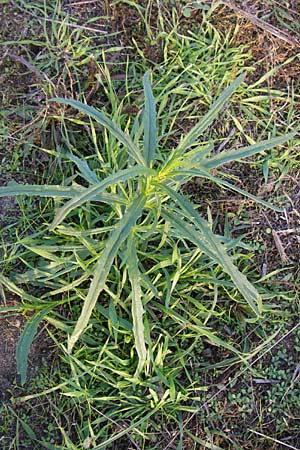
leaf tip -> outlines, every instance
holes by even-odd
[[[69,356],[71,354],[74,346],[77,341],[77,338],[73,335],[69,338],[68,339],[67,352]]]

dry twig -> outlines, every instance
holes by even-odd
[[[246,18],[254,24],[265,31],[282,40],[293,46],[300,46],[300,40],[293,37],[288,33],[273,26],[247,11],[242,9],[238,6],[231,0],[221,0],[223,4],[230,8],[242,16]]]

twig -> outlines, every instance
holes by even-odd
[[[274,241],[282,262],[285,263],[289,261],[289,259],[285,252],[283,245],[280,238],[279,237],[277,232],[273,229],[272,230],[272,234]]]
[[[0,60],[0,68],[2,64],[3,64],[8,52],[8,50],[6,49],[3,55]]]
[[[99,0],[84,0],[80,1],[72,2],[68,5],[71,6],[82,6],[82,5],[95,3]]]
[[[249,429],[249,431],[255,434],[270,440],[276,443],[281,444],[281,445],[293,450],[299,450],[299,448],[294,447],[279,440],[271,437],[264,434],[251,429]]]
[[[257,26],[261,28],[265,31],[286,42],[293,46],[300,46],[300,40],[295,38],[291,36],[287,32],[280,30],[272,25],[266,22],[254,15],[247,11],[242,9],[230,0],[221,0],[222,3],[236,12],[242,16],[246,18]]]
[[[295,233],[300,232],[300,227],[296,227],[298,228],[291,228],[283,230],[281,230],[277,231],[277,234],[285,234],[283,235],[292,234],[297,234]]]
[[[23,56],[17,55],[13,53],[7,52],[6,55],[10,57],[13,61],[21,63],[23,65],[32,72],[40,79],[41,79],[45,80],[53,85],[52,81],[51,81],[47,75],[40,71],[34,66],[26,60]]]
[[[227,144],[230,140],[231,138],[235,133],[236,129],[234,128],[232,128],[229,134],[217,148],[215,152],[216,153],[218,154]]]
[[[285,263],[289,261],[289,259],[286,254],[282,243],[277,231],[274,230],[267,216],[266,216],[264,212],[263,214],[270,227],[272,231],[272,234],[276,248],[280,256],[282,262]]]
[[[41,17],[38,15],[30,11],[26,7],[26,13],[39,20],[44,20],[51,23],[56,23],[60,25],[64,25],[78,29],[95,32],[96,33],[107,34],[107,31],[106,31],[96,28],[80,25],[75,24],[77,23],[68,22],[60,20],[55,19],[51,19],[47,17]],[[24,8],[19,7],[21,6],[16,5],[16,7],[24,13]]]
[[[277,384],[281,382],[279,380],[265,379],[253,379],[253,382],[256,384]]]

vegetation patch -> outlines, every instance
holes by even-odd
[[[298,448],[299,346],[298,308],[299,274],[299,103],[297,69],[299,62],[297,9],[292,1],[286,7],[271,1],[225,2],[83,1],[4,1],[0,6],[3,25],[1,66],[5,83],[0,114],[1,162],[1,323],[3,346],[1,429],[1,443],[5,449],[61,449],[104,448],[183,449],[204,448],[217,449]]]

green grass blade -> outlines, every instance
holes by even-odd
[[[7,313],[7,312],[11,312],[22,311],[24,309],[25,309],[23,305],[22,306],[18,306],[4,307],[0,307],[0,314]]]
[[[86,188],[69,186],[43,185],[23,185],[16,183],[12,183],[7,186],[0,187],[0,197],[12,196],[20,196],[18,195],[58,198],[74,198],[85,192]],[[103,192],[95,197],[95,200],[103,203],[112,204],[112,202],[119,204],[124,204],[125,202],[124,198],[121,197],[114,194],[108,193]],[[99,179],[98,184],[99,186]]]
[[[176,154],[183,154],[185,151],[187,149],[196,142],[201,135],[212,123],[218,115],[221,110],[230,97],[242,82],[245,76],[246,75],[242,74],[232,82],[228,88],[226,88],[212,105],[207,113],[186,135],[181,141],[178,146],[176,150]]]
[[[160,304],[153,300],[152,304],[160,310],[166,315],[172,318],[175,322],[182,324],[191,330],[195,330],[198,336],[204,336],[209,339],[209,340],[213,345],[218,347],[222,347],[232,352],[238,356],[240,360],[244,360],[244,358],[240,351],[235,348],[235,347],[225,340],[218,337],[215,333],[211,331],[206,327],[201,325],[195,324],[193,322],[195,318],[188,319],[183,316],[177,312],[175,312],[173,308],[166,307],[162,304]]]
[[[133,430],[140,426],[145,422],[152,416],[157,413],[159,407],[156,407],[146,414],[140,419],[138,420],[132,421],[130,425],[119,432],[113,435],[107,439],[103,442],[93,448],[93,450],[107,449],[108,445],[109,445],[115,441],[118,440],[129,433]]]
[[[17,344],[16,353],[17,371],[21,378],[21,383],[23,386],[27,379],[27,375],[28,359],[30,348],[37,331],[38,327],[40,323],[53,307],[49,307],[38,312],[31,317],[26,324],[21,334]]]
[[[108,275],[114,259],[118,252],[121,244],[126,239],[139,216],[140,216],[146,201],[146,197],[142,195],[136,199],[128,209],[122,218],[117,224],[107,241],[104,249],[96,265],[94,272],[94,277],[91,284],[80,315],[73,332],[68,343],[68,352],[70,353],[73,347],[81,335],[87,325],[100,293],[103,289]]]
[[[156,141],[156,114],[155,101],[150,83],[149,76],[150,72],[147,71],[143,78],[143,82],[145,99],[145,103],[143,119],[144,125],[144,156],[147,164],[150,168],[151,163],[154,159],[155,155]]]
[[[228,255],[226,249],[210,229],[207,223],[194,208],[192,204],[185,199],[182,195],[177,193],[168,187],[160,185],[165,190],[172,199],[176,202],[180,209],[173,209],[172,211],[164,209],[162,214],[172,225],[182,239],[188,239],[196,245],[211,258],[218,263],[231,278],[255,314],[261,316],[261,298],[258,292],[255,288],[249,281],[244,274],[241,273],[233,263],[231,259]],[[180,213],[194,225],[192,226],[185,221],[180,217]],[[201,236],[199,234],[200,230]]]
[[[62,156],[70,160],[75,163],[79,170],[82,177],[91,184],[94,184],[99,182],[99,180],[95,172],[91,170],[86,160],[82,158],[80,158],[76,156],[71,153],[68,153]]]
[[[153,172],[148,168],[137,166],[136,167],[125,169],[111,175],[105,178],[104,180],[97,184],[85,189],[82,193],[68,201],[64,206],[59,209],[51,225],[50,229],[53,230],[56,226],[60,224],[65,217],[74,209],[89,201],[95,199],[99,194],[110,186],[127,180],[138,175],[148,175]]]
[[[183,431],[185,432],[187,436],[189,436],[194,444],[194,446],[196,442],[198,444],[202,447],[199,447],[199,448],[211,450],[222,450],[222,448],[212,443],[205,441],[199,437],[190,432],[187,428]]]
[[[175,227],[177,235],[184,239],[188,239],[196,245],[201,250],[222,267],[225,272],[228,273],[238,289],[240,291],[250,307],[257,316],[261,316],[261,312],[259,306],[261,301],[259,294],[252,284],[247,279],[237,268],[232,262],[225,249],[215,236],[210,231],[208,224],[204,227],[201,223],[201,232],[203,235],[202,239],[199,235],[199,231],[191,228],[186,222],[179,218],[177,212],[169,211],[163,214],[170,222]]]
[[[138,258],[134,241],[134,237],[132,233],[128,239],[127,254],[127,262],[129,278],[132,288],[132,308],[133,330],[135,341],[135,346],[139,360],[135,375],[136,379],[141,372],[145,363],[147,355],[144,330],[143,318],[144,310],[142,302],[142,291],[140,281],[140,273],[138,265]]]
[[[38,298],[33,296],[29,294],[14,283],[9,279],[3,275],[1,273],[0,275],[0,285],[2,285],[10,292],[16,295],[22,299],[27,301],[30,303],[34,304],[38,304],[39,300]]]
[[[95,108],[87,105],[79,101],[70,99],[58,98],[53,98],[48,101],[53,101],[71,106],[77,109],[81,112],[96,120],[100,124],[109,130],[127,149],[130,155],[138,164],[142,165],[146,165],[145,161],[141,152],[139,148],[135,144],[128,134],[124,133],[114,122],[103,113]]]
[[[224,151],[211,157],[203,162],[203,166],[207,169],[211,169],[227,163],[232,161],[236,161],[246,157],[249,157],[260,152],[268,150],[273,148],[286,142],[294,137],[296,133],[290,133],[283,136],[281,136],[267,140],[262,141],[256,144],[244,147],[239,148],[234,150]]]
[[[0,188],[0,197],[24,195],[29,196],[51,197],[55,198],[58,197],[67,198],[71,198],[78,195],[82,192],[82,189],[73,187],[67,187],[55,185],[24,185],[16,183],[11,183],[8,185]]]
[[[213,181],[219,185],[223,186],[244,196],[249,198],[254,201],[263,205],[264,206],[277,212],[283,212],[282,208],[277,207],[266,201],[240,188],[239,188],[232,184],[218,177],[213,176],[209,172],[200,170],[180,170],[178,171],[174,171],[174,175],[179,174],[177,175],[192,177],[202,177]]]

